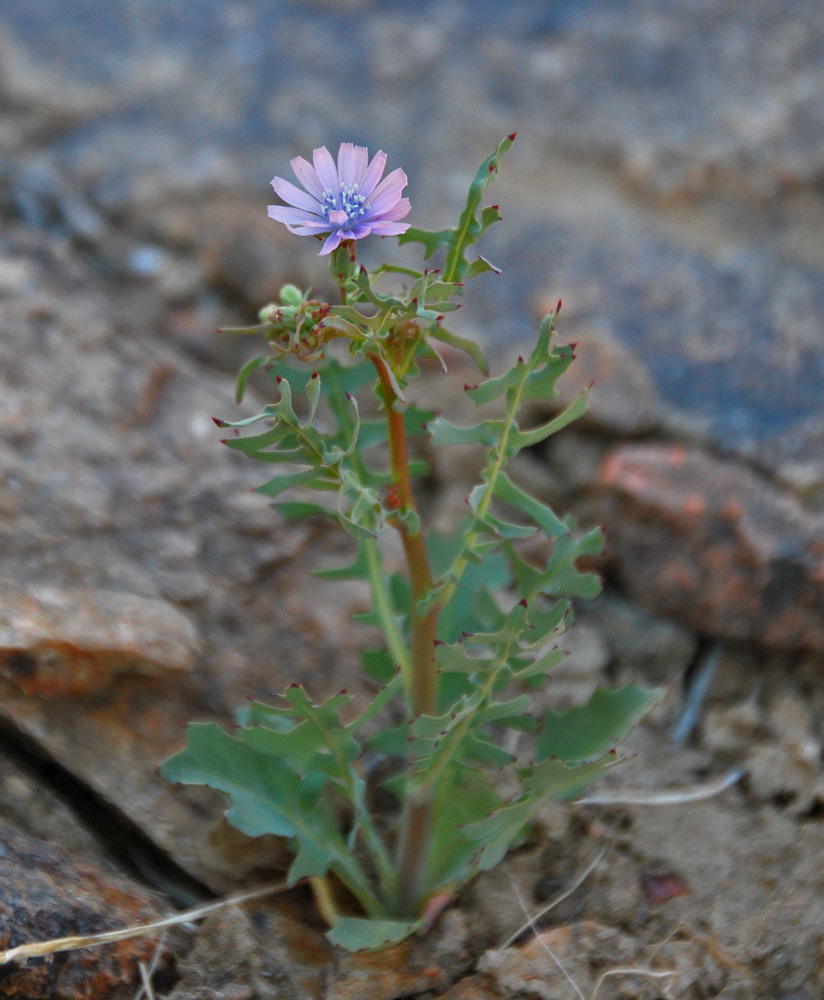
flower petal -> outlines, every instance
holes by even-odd
[[[271,205],[267,208],[269,217],[286,224],[295,225],[318,225],[327,230],[332,228],[326,219],[314,213],[308,212],[302,209],[277,205]]]
[[[391,221],[378,221],[371,226],[371,231],[373,235],[386,236],[399,235],[406,232],[410,228],[410,224]]]
[[[323,199],[323,189],[315,169],[304,157],[296,157],[290,161],[293,170],[296,176],[305,189],[315,198],[321,203]]]
[[[284,201],[291,205],[316,214],[322,213],[322,206],[315,198],[283,179],[277,176],[270,182],[277,195]]]
[[[346,225],[349,220],[347,212],[340,210],[331,210],[328,214],[329,221],[333,228],[340,228]]]
[[[397,168],[382,181],[368,199],[366,205],[371,215],[378,215],[394,206],[400,198],[401,193],[408,181],[403,169]]]
[[[396,221],[405,217],[411,210],[411,205],[408,198],[401,198],[396,201],[394,205],[383,211],[377,212],[367,212],[366,219],[372,218],[378,221]]]
[[[375,155],[365,172],[363,177],[359,184],[359,193],[367,198],[371,195],[378,183],[383,173],[387,158],[386,154],[380,149]]]
[[[326,147],[318,147],[313,152],[313,160],[316,172],[324,192],[329,191],[334,195],[339,194],[339,183],[337,171],[334,160]]]
[[[328,233],[330,228],[327,223],[325,226],[312,224],[298,226],[285,224],[292,234],[301,235],[320,236]]]
[[[359,185],[366,171],[368,162],[368,152],[366,148],[349,143],[342,143],[338,152],[337,165],[338,176],[341,187],[350,187],[356,184]]]
[[[342,237],[340,232],[332,232],[324,243],[318,255],[326,255],[332,252],[340,244]]]

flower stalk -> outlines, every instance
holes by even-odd
[[[435,662],[435,646],[439,608],[434,606],[422,613],[418,609],[433,588],[432,574],[416,506],[409,467],[409,454],[403,413],[385,362],[379,355],[372,353],[368,356],[377,370],[387,422],[394,503],[398,506],[399,513],[415,514],[416,531],[410,531],[408,520],[394,518],[390,522],[399,532],[404,550],[411,587],[411,671],[409,697],[412,716],[435,715],[437,703],[437,670]],[[398,848],[398,912],[413,916],[420,899],[420,888],[431,834],[433,793],[430,787],[423,787],[409,796],[403,813]]]

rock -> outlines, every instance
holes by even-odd
[[[652,232],[624,204],[609,198],[594,222],[583,215],[584,205],[564,211],[555,199],[534,201],[514,190],[509,225],[494,228],[486,237],[486,252],[507,277],[477,283],[467,297],[466,320],[492,332],[486,337],[492,351],[510,358],[533,343],[540,316],[564,299],[557,327],[559,343],[579,342],[580,367],[574,364],[559,383],[563,399],[571,399],[595,376],[588,424],[602,435],[653,433],[692,440],[757,463],[816,503],[824,477],[819,401],[823,390],[817,333],[824,316],[824,274],[820,264],[800,264],[771,244],[765,231],[763,246],[723,253],[708,247],[693,248],[686,238]],[[547,247],[563,247],[546,265]],[[549,455],[563,438],[549,442]]]
[[[625,676],[641,673],[651,683],[672,682],[681,677],[694,658],[698,644],[697,635],[671,619],[649,614],[636,604],[614,592],[605,591],[592,602],[582,603],[577,612],[579,626],[589,623],[597,626],[606,644],[610,661]],[[611,548],[611,533],[608,529],[607,546]]]
[[[311,575],[312,566],[351,562],[351,550],[330,531],[282,523],[265,498],[248,491],[266,478],[266,471],[222,447],[211,417],[249,414],[263,401],[251,395],[247,409],[239,411],[232,397],[232,379],[209,371],[146,327],[134,325],[127,306],[108,302],[98,281],[65,241],[10,225],[4,229],[2,255],[25,263],[25,292],[0,299],[0,503],[2,657],[0,715],[10,727],[141,828],[191,876],[222,892],[251,875],[237,847],[228,857],[210,831],[224,808],[216,792],[174,789],[155,774],[159,762],[183,744],[185,722],[214,717],[229,725],[232,710],[245,696],[270,698],[294,681],[307,683],[320,696],[343,687],[360,691],[359,649],[365,633],[345,617],[364,603],[361,589],[318,582]],[[269,867],[277,870],[284,856],[269,844]]]
[[[758,744],[752,750],[747,763],[747,786],[754,798],[758,801],[790,806],[793,813],[800,814],[806,813],[815,802],[821,803],[824,792],[824,783],[817,774],[816,769],[793,753],[787,746]]]
[[[552,1000],[562,992],[569,992],[569,976],[584,995],[591,995],[597,978],[593,973],[590,965],[599,962],[599,955],[609,954],[611,963],[618,965],[630,964],[637,955],[637,946],[628,936],[588,919],[576,924],[556,927],[530,936],[522,947],[487,951],[478,964],[478,970],[491,978],[499,991],[505,996],[523,996]]]
[[[128,671],[156,673],[165,670],[191,670],[200,646],[197,631],[191,621],[165,601],[101,590],[64,590],[48,586],[33,587],[27,593],[8,581],[0,581],[0,671],[25,693],[50,698],[87,694],[107,686],[116,674]]]
[[[798,698],[785,693],[771,700],[763,715],[763,725],[774,741],[753,743],[746,764],[748,789],[757,800],[778,803],[788,806],[794,815],[804,815],[824,802],[824,777],[821,773],[822,744],[813,731],[812,721],[806,707]]]
[[[555,644],[569,653],[551,672],[549,683],[534,695],[534,711],[539,716],[548,709],[556,711],[565,711],[573,705],[585,704],[596,687],[605,683],[605,670],[609,660],[609,651],[603,632],[593,623],[578,622]]]
[[[306,996],[317,1000],[321,998],[319,973],[312,982],[297,957],[307,964],[308,954],[312,943],[324,962],[328,962],[328,947],[324,949],[320,935],[305,927],[299,929],[304,939],[303,948],[295,948],[291,957],[284,943],[283,929],[289,925],[289,919],[272,911],[270,907],[261,909],[252,917],[239,907],[232,906],[220,910],[208,916],[198,930],[191,949],[179,963],[180,979],[167,1000],[192,1000],[196,997],[213,997],[222,1000],[272,1000],[279,997],[288,1000],[305,1000]],[[262,921],[267,927],[264,936],[258,931]],[[291,931],[294,938],[297,925]]]
[[[679,445],[634,445],[615,448],[603,463],[599,479],[606,498],[605,516],[621,581],[641,605],[657,614],[673,616],[705,635],[757,642],[784,649],[824,649],[824,521],[808,512],[794,499],[736,463],[719,460]]]
[[[73,856],[101,867],[107,864],[101,858],[100,844],[56,790],[45,781],[14,747],[10,738],[0,734],[0,814],[6,823],[15,826],[19,831],[42,840],[57,844],[70,851]]]
[[[744,701],[740,701],[730,706],[711,707],[702,714],[701,743],[715,754],[732,754],[741,755],[754,745],[763,728],[762,714],[753,698]]]
[[[62,937],[94,934],[157,920],[161,916],[149,894],[103,873],[63,851],[2,825],[0,829],[0,879],[4,888],[0,902],[0,950],[26,943]],[[98,947],[92,952],[82,949],[0,966],[0,996],[13,1000],[114,1000],[133,996],[139,981],[138,962],[150,964],[158,946],[156,937],[140,937]],[[166,950],[162,957],[162,965],[170,958]]]
[[[558,335],[559,342],[574,340],[576,362],[570,376],[561,382],[558,406],[569,405],[584,385],[593,382],[598,388],[591,394],[588,417],[584,422],[593,422],[616,436],[635,436],[647,434],[661,423],[661,404],[652,374],[646,365],[620,337],[606,320],[596,320],[592,327],[573,323],[572,332],[568,333],[566,318],[562,309]]]

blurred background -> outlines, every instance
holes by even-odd
[[[356,676],[359,635],[344,619],[366,599],[355,586],[327,599],[305,569],[334,555],[337,542],[311,526],[283,528],[262,498],[247,492],[262,476],[220,447],[210,416],[234,417],[233,374],[248,345],[215,336],[215,326],[249,322],[286,280],[327,288],[315,241],[298,239],[266,217],[272,175],[290,176],[289,159],[347,140],[388,152],[388,169],[404,167],[415,226],[440,228],[456,218],[477,165],[508,132],[519,135],[488,195],[504,216],[479,249],[503,271],[473,281],[454,329],[483,340],[493,358],[509,359],[530,345],[542,314],[563,298],[558,337],[580,345],[565,394],[596,378],[589,417],[522,461],[517,473],[563,512],[606,527],[605,594],[580,614],[556,691],[576,701],[597,682],[641,677],[674,685],[658,720],[662,730],[676,723],[697,677],[711,693],[678,738],[692,741],[685,774],[710,773],[719,762],[748,758],[753,800],[791,802],[798,816],[820,811],[824,627],[824,18],[819,0],[396,0],[244,0],[5,0],[0,9],[0,663],[7,753],[27,742],[124,819],[191,876],[220,890],[240,876],[203,834],[203,803],[190,807],[154,777],[153,766],[181,737],[165,717],[222,716],[245,694],[268,696],[292,679],[318,683],[318,694]],[[27,813],[20,796],[0,784],[5,811],[29,831],[86,849],[61,812]],[[447,380],[426,379],[429,402],[446,410],[471,372],[459,365]],[[444,517],[455,499],[436,475],[427,504]],[[363,252],[376,260],[392,241],[376,242]]]

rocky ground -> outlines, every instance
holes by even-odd
[[[596,683],[642,679],[670,684],[669,697],[632,739],[636,762],[616,771],[605,792],[656,800],[665,789],[711,782],[737,767],[744,777],[718,797],[686,804],[559,805],[546,813],[528,843],[448,910],[431,936],[378,957],[332,954],[304,890],[219,913],[172,935],[0,968],[0,997],[131,998],[139,988],[138,964],[156,961],[154,992],[177,1000],[306,997],[565,998],[576,994],[551,952],[587,998],[815,998],[824,993],[824,764],[824,430],[820,402],[824,385],[824,16],[811,0],[552,3],[454,3],[155,3],[12,2],[0,18],[0,946],[121,926],[280,876],[284,859],[278,843],[245,840],[223,824],[215,795],[168,787],[154,772],[192,718],[228,719],[233,705],[301,681],[314,693],[358,689],[359,630],[347,619],[366,599],[358,586],[315,582],[307,571],[343,556],[346,544],[316,526],[283,525],[262,498],[249,492],[261,473],[219,445],[211,416],[233,416],[233,374],[246,347],[213,334],[222,322],[248,321],[285,279],[325,286],[314,250],[266,218],[268,179],[294,155],[347,138],[385,148],[408,173],[416,223],[439,226],[456,211],[473,168],[506,132],[520,131],[493,191],[505,217],[484,248],[504,275],[482,277],[468,295],[460,332],[480,337],[499,360],[521,352],[545,309],[563,297],[559,336],[580,346],[565,392],[596,378],[589,417],[522,460],[516,473],[559,509],[608,528],[604,594],[581,609],[550,695],[561,705],[583,700]],[[467,490],[440,470],[426,499],[427,516],[444,524]],[[456,369],[421,386],[429,402],[448,410],[467,373]],[[595,863],[584,882],[515,941],[512,935]]]

